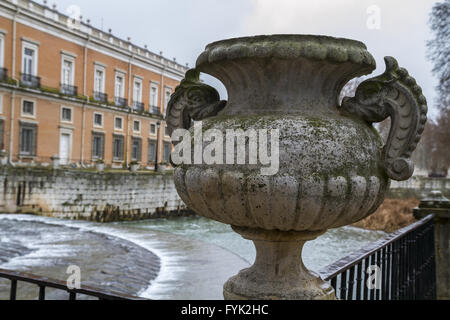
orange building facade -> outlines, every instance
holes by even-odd
[[[158,156],[158,163],[167,163],[172,149],[170,138],[166,134],[164,114],[170,96],[186,73],[187,67],[114,36],[109,32],[104,32],[78,20],[70,18],[49,7],[27,0],[0,0],[0,147],[12,163],[49,163],[55,155],[63,165],[89,166],[102,159],[107,166],[121,168],[137,161],[143,167],[153,167]]]

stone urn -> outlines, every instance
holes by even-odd
[[[59,156],[55,154],[56,155],[54,155],[50,158],[52,167],[55,169],[58,169],[60,164],[60,158]]]
[[[102,172],[104,171],[105,165],[104,161],[101,159],[100,159],[96,161],[95,166],[97,171],[101,173]]]
[[[198,214],[232,226],[234,231],[254,242],[257,254],[255,264],[227,281],[224,286],[224,298],[229,299],[335,299],[334,289],[316,274],[305,267],[302,261],[302,248],[306,242],[317,238],[331,228],[337,228],[357,222],[373,214],[383,201],[391,179],[406,180],[412,176],[414,169],[410,157],[420,139],[427,119],[427,105],[421,89],[405,69],[399,67],[395,58],[386,57],[386,73],[365,81],[358,87],[355,97],[345,97],[341,105],[339,96],[345,84],[353,78],[369,74],[376,69],[376,62],[363,43],[353,40],[311,35],[275,35],[230,39],[210,44],[198,58],[195,69],[189,70],[170,100],[166,119],[170,134],[179,132],[179,128],[190,129],[192,157],[199,149],[196,145],[194,121],[201,121],[203,134],[212,129],[226,136],[229,129],[279,132],[278,148],[279,170],[271,175],[262,175],[263,164],[210,164],[195,162],[175,163],[174,181],[178,192],[183,201]],[[215,77],[225,85],[230,100],[221,102],[217,91],[199,80],[200,71]],[[386,145],[372,124],[388,118],[392,119],[392,127]],[[239,148],[232,148],[230,158],[238,157]],[[244,152],[247,160],[252,156],[249,146]],[[205,149],[212,142],[204,141],[201,146]],[[182,141],[173,136],[176,146]]]
[[[139,163],[135,162],[131,162],[130,165],[130,170],[132,173],[136,173],[138,170],[140,166]]]

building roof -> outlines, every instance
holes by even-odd
[[[45,0],[43,5],[31,0],[0,0],[0,6],[7,7],[14,11],[18,11],[22,14],[63,30],[71,34],[75,37],[81,38],[106,48],[112,49],[117,52],[140,61],[168,71],[182,78],[188,67],[166,58],[160,54],[157,54],[137,45],[132,43],[130,39],[125,40],[113,35],[110,31],[106,32],[91,25],[88,20],[82,21],[81,17],[72,18],[58,11],[55,4],[51,8],[45,4],[48,2]]]

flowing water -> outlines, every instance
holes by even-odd
[[[61,220],[52,218],[22,215],[0,215],[0,268],[27,272],[58,279],[65,281],[68,277],[67,268],[73,264],[81,268],[82,284],[153,299],[222,299],[222,284],[241,269],[248,267],[255,257],[255,250],[251,241],[245,240],[231,230],[229,226],[199,217],[178,218],[104,224],[80,221]],[[355,251],[385,236],[384,232],[368,231],[351,227],[345,227],[335,230],[331,230],[316,240],[307,243],[304,250],[304,262],[307,267],[316,271]],[[22,284],[19,288],[19,298],[31,299],[37,296],[37,287]],[[0,300],[8,297],[9,281],[0,280]],[[67,298],[61,293],[50,291],[48,296],[54,299]]]

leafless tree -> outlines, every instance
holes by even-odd
[[[433,8],[430,17],[430,27],[435,37],[427,44],[429,53],[428,57],[434,63],[433,73],[438,78],[439,82],[437,89],[438,95],[436,106],[441,110],[450,108],[450,0],[445,0],[442,2],[436,3]]]
[[[430,15],[430,26],[434,36],[432,40],[428,42],[429,58],[434,63],[433,73],[438,78],[439,82],[437,89],[438,97],[436,101],[436,106],[439,111],[439,115],[435,121],[431,120],[428,123],[423,138],[425,146],[425,151],[429,158],[430,170],[441,172],[446,172],[450,166],[450,0],[445,0],[435,4]]]

